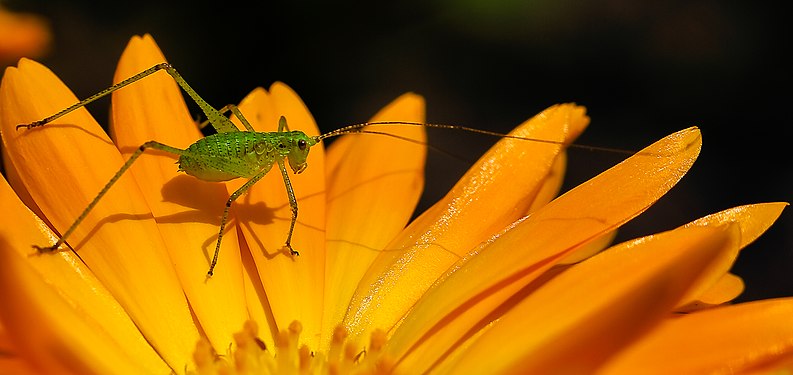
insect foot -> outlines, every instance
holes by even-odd
[[[284,247],[284,251],[288,249],[291,256],[298,256],[300,255],[298,251],[294,250],[291,245],[291,244],[286,243]]]
[[[25,129],[29,129],[45,125],[46,121],[39,120],[31,123],[25,124],[20,124],[15,127],[17,131],[20,129],[24,128]]]
[[[59,245],[55,244],[57,245],[43,247],[35,245],[31,246],[40,254],[45,253],[50,253],[56,251],[59,246]]]

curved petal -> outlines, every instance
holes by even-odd
[[[757,364],[746,370],[740,373],[744,375],[751,375],[756,374],[756,375],[779,374],[788,374],[793,372],[793,353],[788,352],[773,357],[765,362]]]
[[[135,360],[137,365],[151,373],[162,373],[171,372],[168,367],[145,339],[125,311],[75,254],[69,251],[58,252],[52,255],[39,255],[31,248],[31,244],[53,242],[57,240],[47,226],[43,223],[19,201],[4,179],[0,175],[0,205],[5,212],[0,217],[0,239],[3,239],[4,245],[0,252],[7,252],[6,258],[13,256],[27,264],[26,268],[35,273],[40,280],[35,285],[23,285],[21,279],[12,284],[11,288],[26,289],[28,294],[43,293],[36,298],[45,300],[54,293],[68,305],[68,309],[77,315],[83,322],[78,326],[96,331],[93,335],[107,335],[91,345],[101,347],[108,340],[114,341],[106,350],[121,350]],[[23,321],[8,321],[8,326],[19,327],[14,333],[28,336],[27,327],[42,324],[31,317],[22,314]],[[9,295],[3,292],[0,310],[13,308],[18,304],[31,302],[29,300],[15,301],[10,299]],[[94,352],[76,353],[86,361],[91,361],[90,355],[98,354]],[[78,336],[86,334],[75,325],[71,335]],[[37,342],[35,348],[27,348],[35,350],[45,346],[42,342]],[[69,325],[64,325],[62,334],[66,335]],[[47,310],[54,309],[50,306],[38,306]],[[54,355],[57,353],[39,353],[39,355]],[[27,340],[14,337],[16,341]],[[58,345],[67,345],[68,341]],[[3,268],[11,266],[7,264]]]
[[[676,309],[676,312],[692,312],[697,310],[709,308],[726,303],[738,297],[743,291],[745,286],[743,280],[738,276],[730,273],[726,273],[721,277],[709,288],[700,293],[694,298],[684,298]]]
[[[567,152],[560,152],[557,156],[553,164],[543,182],[535,199],[525,214],[530,214],[548,203],[557,197],[564,181],[564,176],[567,165]]]
[[[191,307],[205,334],[217,352],[224,352],[233,341],[233,335],[249,317],[246,309],[237,230],[230,230],[224,234],[218,263],[212,278],[206,279],[206,273],[214,252],[220,220],[228,195],[225,185],[220,183],[210,183],[179,173],[174,164],[178,156],[151,150],[144,153],[130,169],[153,212],[160,231]],[[113,93],[111,130],[118,147],[127,158],[141,145],[151,139],[170,146],[183,149],[202,137],[189,113],[176,82],[165,72],[159,72]],[[122,55],[113,82],[118,82],[164,61],[164,57],[151,36],[133,37]]]
[[[729,271],[737,257],[740,250],[752,242],[768,229],[777,219],[788,204],[781,202],[772,203],[753,204],[736,207],[703,217],[685,225],[686,226],[707,226],[733,222],[738,224],[741,231],[741,242],[734,252],[723,255],[706,274],[707,276],[698,281],[697,285],[690,290],[687,296],[681,302],[680,307],[693,303],[704,293],[712,287]]]
[[[400,137],[415,140],[418,144],[395,138],[381,135],[351,134],[337,140],[328,148],[326,170],[328,189],[326,288],[322,345],[329,345],[333,329],[340,324],[353,293],[359,281],[381,249],[408,224],[423,189],[426,149],[426,135],[423,127],[394,125],[371,127],[373,131],[395,134]],[[410,93],[399,97],[375,115],[370,121],[398,121],[425,122],[425,105],[423,97]]]
[[[544,179],[534,200],[526,213],[529,214],[540,208],[557,197],[563,183],[567,165],[567,150],[562,150],[557,156],[550,170]],[[589,118],[586,116],[576,116],[571,118],[568,124],[567,135],[564,140],[565,144],[569,144],[573,143],[589,124]]]
[[[19,375],[38,375],[42,372],[36,370],[23,358],[18,356],[13,352],[7,352],[3,351],[3,356],[0,356],[0,373]]]
[[[669,190],[688,170],[696,159],[702,141],[697,129],[688,129],[668,136],[592,179],[576,187],[480,246],[472,256],[459,262],[429,290],[410,312],[389,341],[389,352],[398,358],[410,353],[410,357],[402,360],[408,368],[411,364],[432,363],[428,358],[442,358],[474,332],[496,318],[522,298],[521,290],[562,260],[610,234],[619,226],[642,212]]]
[[[252,255],[245,241],[240,241],[240,249],[244,272],[243,285],[247,302],[246,303],[249,316],[255,322],[259,328],[259,333],[258,337],[262,340],[267,348],[275,348],[278,332],[276,323],[269,303],[268,298]],[[239,228],[239,236],[243,237]]]
[[[301,254],[292,258],[284,247],[292,215],[283,177],[276,164],[269,172],[242,197],[235,202],[234,209],[256,265],[270,304],[278,330],[286,329],[293,320],[300,320],[304,329],[300,337],[313,350],[318,349],[321,327],[324,286],[325,248],[325,204],[324,146],[319,144],[312,147],[308,160],[309,167],[299,175],[288,172],[298,206],[298,217],[292,238],[292,247]],[[318,129],[310,113],[296,93],[282,83],[276,83],[271,86],[269,94],[262,90],[256,90],[240,103],[240,109],[253,127],[259,131],[277,131],[278,118],[282,115],[286,117],[290,130],[301,130],[310,135],[319,135]]]
[[[34,369],[31,364],[26,361],[25,358],[21,357],[19,351],[9,337],[7,331],[3,325],[2,318],[0,318],[0,373],[6,374],[31,375],[40,373]],[[4,234],[0,234],[0,237],[4,238]]]
[[[472,248],[522,215],[530,207],[561,148],[558,144],[553,144],[504,138],[476,163],[445,197],[414,221],[380,253],[360,283],[345,319],[345,325],[355,338],[367,337],[367,331],[377,328],[390,330],[440,275],[458,260],[466,256]],[[561,142],[566,139],[569,122],[585,121],[584,108],[573,105],[559,105],[548,109],[522,124],[511,135]]]
[[[7,69],[0,90],[0,100],[3,110],[0,116],[4,146],[22,181],[50,223],[61,232],[65,231],[124,163],[117,149],[85,109],[79,109],[42,128],[17,131],[15,125],[44,118],[78,101],[73,94],[47,69],[38,63],[22,59],[18,69]],[[190,349],[199,337],[185,299],[147,204],[131,176],[123,175],[76,229],[68,241],[99,279],[128,312],[147,339],[173,368],[183,368],[190,360]]]
[[[552,201],[558,194],[562,186],[567,163],[567,151],[562,151],[557,157],[536,198],[526,214],[530,214]],[[614,231],[602,235],[599,239],[595,240],[573,252],[559,263],[566,264],[571,264],[579,262],[597,253],[610,245],[618,232]],[[572,143],[585,128],[588,124],[588,118],[582,118],[581,121],[571,121],[568,132],[569,134],[565,142]]]
[[[658,328],[614,358],[599,373],[605,374],[635,374],[638,370],[645,374],[677,374],[736,373],[772,362],[777,358],[789,358],[793,353],[793,325],[790,320],[793,315],[793,297],[760,301],[716,308],[694,313],[675,319],[668,319]]]
[[[0,260],[4,265],[4,272],[0,272],[0,292],[6,305],[0,311],[0,317],[4,321],[13,323],[8,326],[9,334],[13,336],[22,356],[27,358],[29,363],[44,373],[67,373],[82,374],[97,373],[139,374],[144,371],[140,364],[125,351],[123,345],[113,340],[110,333],[98,329],[83,317],[84,312],[78,311],[64,299],[35,271],[20,257],[12,251],[8,251],[10,245],[5,238],[0,238]]]
[[[577,263],[586,259],[596,254],[611,245],[619,230],[615,230],[604,233],[597,238],[585,244],[583,244],[574,251],[569,254],[566,258],[562,260],[558,263],[564,265]]]
[[[684,228],[635,240],[615,246],[569,269],[520,302],[481,336],[460,356],[452,371],[460,374],[498,373],[590,373],[621,348],[635,339],[658,322],[663,320],[692,284],[712,262],[714,258],[736,246],[738,241],[738,229],[728,224],[717,227]]]
[[[14,191],[20,200],[37,216],[49,226],[52,227],[51,223],[49,223],[39,207],[37,205],[22,181],[20,176],[10,157],[7,152],[7,147],[0,147],[0,151],[2,151],[2,158],[6,181]],[[2,103],[0,103],[0,114],[3,112]],[[2,140],[2,132],[0,129],[0,140]],[[7,69],[12,71],[16,68],[9,68]]]

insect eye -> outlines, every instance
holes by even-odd
[[[298,148],[302,151],[304,151],[305,150],[307,146],[307,142],[306,141],[301,139],[301,140],[298,141]]]

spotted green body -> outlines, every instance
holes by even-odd
[[[208,136],[197,141],[187,148],[178,160],[179,170],[204,181],[225,181],[237,178],[253,178],[258,174],[268,172],[277,161],[287,159],[294,173],[301,173],[307,166],[306,160],[310,149],[316,142],[313,138],[300,131],[282,132],[262,132],[240,131],[239,132],[219,133]]]

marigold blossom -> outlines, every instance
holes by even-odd
[[[793,297],[730,305],[744,285],[729,271],[739,252],[771,226],[787,203],[760,203],[732,208],[664,232],[608,247],[617,228],[652,205],[684,176],[700,152],[701,133],[694,127],[667,136],[592,179],[557,197],[565,167],[564,143],[572,142],[589,122],[583,107],[572,104],[554,105],[518,126],[511,135],[557,141],[558,145],[504,138],[479,160],[443,199],[409,223],[422,189],[426,138],[422,127],[394,126],[377,128],[418,142],[373,135],[347,135],[312,149],[307,171],[292,178],[300,212],[292,243],[301,256],[293,258],[281,251],[291,214],[281,175],[274,170],[235,203],[213,278],[205,278],[225,200],[245,181],[210,183],[177,173],[172,154],[145,153],[77,228],[68,242],[73,250],[38,255],[30,246],[54,243],[57,231],[64,231],[136,148],[150,139],[183,149],[202,136],[175,82],[162,72],[113,93],[109,138],[84,108],[41,128],[17,131],[16,125],[40,119],[78,101],[46,67],[25,58],[5,72],[0,90],[0,127],[7,178],[0,183],[0,199],[5,212],[0,219],[0,343],[0,373],[219,374],[302,373],[453,373],[665,373],[750,372],[793,368]],[[275,131],[278,117],[286,115],[292,128],[319,135],[314,119],[295,92],[280,82],[267,89],[257,88],[239,106],[257,131]],[[133,38],[119,61],[115,82],[166,60],[150,35]],[[424,122],[424,99],[409,92],[385,107],[372,120]]]

